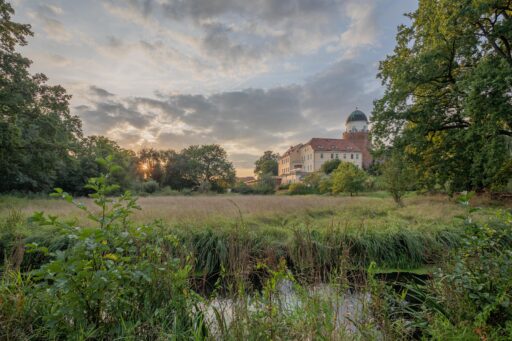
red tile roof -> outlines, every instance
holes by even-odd
[[[313,138],[304,145],[309,145],[316,151],[344,151],[357,152],[361,152],[360,148],[355,145],[349,141],[343,139],[321,138]]]

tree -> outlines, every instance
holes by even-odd
[[[70,95],[60,86],[48,86],[46,75],[40,74],[30,75],[29,70],[31,61],[15,51],[16,46],[25,45],[27,36],[32,36],[30,26],[12,22],[11,17],[14,13],[13,8],[3,0],[0,0],[0,173],[2,180],[0,184],[0,191],[18,190],[23,191],[46,191],[52,188],[56,180],[74,160],[82,133],[80,119],[70,114],[69,107]]]
[[[90,136],[82,139],[80,144],[67,167],[61,170],[58,177],[55,182],[54,186],[64,189],[69,192],[81,195],[89,193],[89,190],[85,190],[84,186],[90,178],[98,177],[104,170],[101,164],[97,163],[99,159],[106,159],[108,156],[118,166],[111,176],[111,181],[120,185],[120,192],[132,188],[137,176],[136,171],[136,159],[135,155],[132,151],[121,148],[117,143],[103,136]]]
[[[456,191],[485,188],[504,181],[499,178],[500,171],[512,155],[507,145],[512,137],[512,103],[510,94],[512,89],[512,2],[504,0],[440,0],[436,1],[420,1],[417,11],[408,15],[412,21],[411,26],[400,26],[394,53],[381,62],[379,76],[386,87],[384,96],[375,103],[372,119],[372,133],[375,144],[382,153],[390,146],[407,157],[415,166],[420,182],[427,188],[449,184]]]
[[[192,163],[188,156],[174,151],[164,151],[164,177],[162,185],[165,186],[169,186],[173,189],[180,190],[187,188],[192,188],[198,186],[199,184],[197,180],[196,172],[194,171]]]
[[[348,162],[341,162],[337,169],[332,173],[332,192],[335,193],[348,192],[351,196],[360,192],[364,189],[364,183],[366,178],[366,174],[364,171],[353,164]]]
[[[403,206],[402,196],[408,191],[413,189],[415,185],[415,180],[416,178],[414,170],[412,166],[404,157],[397,153],[393,153],[390,158],[387,159],[381,167],[382,171],[382,177],[385,188],[392,196],[394,200],[399,206]]]
[[[210,185],[212,190],[221,191],[234,184],[235,178],[235,171],[232,163],[227,160],[227,153],[221,146],[214,144],[210,145],[194,145],[187,148],[180,153],[189,160],[189,169],[191,172],[190,176],[198,187],[200,184],[202,188]]]
[[[142,179],[152,179],[160,183],[162,177],[161,158],[160,151],[153,148],[142,148],[138,153],[138,171]]]
[[[323,163],[320,169],[320,170],[326,174],[330,174],[335,170],[336,170],[341,162],[341,160],[337,159],[331,159],[333,160],[329,160]]]
[[[278,165],[279,155],[270,151],[265,151],[263,155],[255,162],[254,174],[260,177],[264,175],[274,175],[274,176],[278,175]]]

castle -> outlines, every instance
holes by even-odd
[[[340,159],[341,161],[350,162],[361,168],[367,169],[372,162],[372,157],[369,150],[370,148],[368,120],[365,114],[361,111],[357,109],[348,116],[346,123],[346,129],[341,139],[323,138],[313,138],[304,144],[300,144],[290,147],[280,158],[278,162],[278,174],[283,184],[288,184],[301,181],[308,173],[319,171],[323,163],[329,160],[336,159]]]

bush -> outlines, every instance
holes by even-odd
[[[321,167],[320,171],[328,175],[330,174],[338,168],[340,163],[341,163],[341,160],[337,159],[332,159],[334,160],[329,160],[323,163]]]
[[[268,194],[274,194],[275,192],[274,182],[271,177],[270,180],[263,178],[258,183],[253,186],[250,186],[242,182],[238,183],[232,190],[233,193],[237,193],[246,195],[253,194],[267,195]]]
[[[278,189],[281,190],[288,190],[290,186],[290,184],[288,183],[283,183],[279,185]]]
[[[497,211],[496,218],[486,223],[474,222],[470,216],[475,209],[469,207],[469,201],[472,195],[464,193],[458,200],[467,208],[468,213],[465,218],[464,231],[460,245],[440,269],[434,272],[432,279],[424,285],[405,285],[414,304],[404,302],[404,296],[391,297],[384,314],[398,316],[407,316],[413,331],[423,339],[484,340],[512,340],[512,288],[511,284],[512,272],[512,212]]]
[[[413,189],[416,181],[416,179],[413,167],[403,156],[393,153],[389,159],[381,166],[382,174],[382,178],[385,188],[392,196],[394,200],[398,205],[403,206],[402,198],[405,193]]]
[[[145,182],[144,182],[142,186],[143,193],[144,192],[150,194],[152,194],[156,192],[159,188],[159,186],[157,182],[153,180],[149,180]]]
[[[324,194],[333,192],[332,191],[332,185],[333,187],[332,179],[330,176],[326,176],[321,179],[318,189],[319,193]]]
[[[173,196],[180,195],[180,192],[176,190],[174,190],[169,186],[165,186],[159,191],[158,192],[159,195],[166,196]]]
[[[190,188],[184,188],[179,192],[183,195],[186,196],[191,196],[193,194],[193,190]]]
[[[324,173],[320,172],[313,172],[307,175],[306,175],[304,179],[303,178],[303,183],[307,186],[311,188],[313,192],[318,192],[319,186],[322,179],[327,176]]]
[[[288,190],[288,194],[293,195],[301,195],[314,194],[314,192],[315,192],[313,188],[303,183],[294,183],[290,185]]]
[[[245,194],[251,194],[254,192],[253,188],[249,186],[243,182],[239,182],[232,188],[232,192],[234,193]]]
[[[494,330],[507,334],[507,338],[512,337],[512,288],[511,284],[512,272],[512,214],[508,212],[498,211],[496,219],[486,224],[474,223],[469,215],[466,221],[466,231],[461,249],[457,251],[451,266],[436,275],[440,291],[434,292],[438,298],[438,303],[444,306],[448,317],[453,324],[467,325],[468,323],[473,326],[474,330],[480,329],[482,333],[482,339],[486,339],[485,333]],[[468,206],[471,195],[462,195],[463,203]],[[459,317],[455,320],[453,316]]]
[[[341,162],[339,166],[332,174],[332,192],[335,193],[348,192],[351,196],[355,193],[356,194],[364,190],[364,184],[367,176],[364,171],[353,164],[348,162]]]
[[[41,212],[35,214],[32,219],[38,225],[59,227],[63,236],[75,242],[69,248],[49,255],[53,259],[26,277],[12,271],[4,274],[0,287],[0,323],[2,330],[0,336],[12,339],[25,339],[36,334],[38,339],[116,339],[120,338],[139,339],[177,338],[186,339],[199,336],[193,326],[203,318],[193,308],[194,301],[189,289],[188,280],[190,266],[176,256],[179,245],[176,237],[167,233],[158,225],[137,226],[129,222],[130,214],[138,208],[135,200],[128,191],[118,199],[110,199],[107,195],[118,190],[117,186],[107,184],[107,175],[89,179],[87,187],[93,191],[92,197],[99,210],[91,211],[84,205],[76,201],[68,194],[58,188],[55,194],[83,210],[96,226],[79,228],[61,221],[57,217],[46,216]],[[33,243],[27,245],[27,252],[48,254],[48,249]]]

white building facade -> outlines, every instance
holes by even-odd
[[[350,162],[360,168],[366,168],[371,160],[367,159],[371,157],[367,149],[368,143],[368,121],[364,113],[356,109],[348,118],[346,124],[346,129],[342,139],[322,138],[313,138],[304,144],[300,144],[290,147],[280,158],[278,164],[278,175],[281,179],[281,183],[286,184],[300,182],[307,174],[321,170],[322,165],[327,161],[337,159],[346,162]]]

